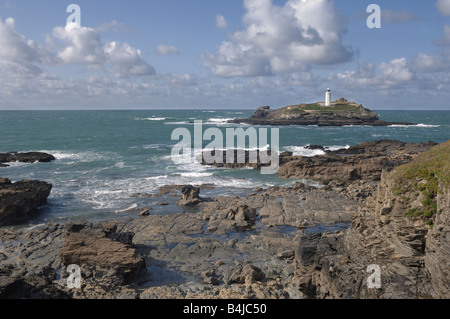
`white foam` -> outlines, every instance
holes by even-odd
[[[293,155],[296,156],[313,157],[319,155],[324,155],[327,153],[326,152],[319,149],[312,150],[307,148],[308,145],[304,146],[289,146],[285,148],[288,151],[293,152]],[[328,151],[335,151],[343,149],[349,149],[351,145],[340,146],[342,145],[334,145],[330,146],[324,146],[324,149]]]
[[[152,117],[150,118],[135,118],[135,120],[140,120],[140,121],[144,120],[151,121],[164,121],[168,119],[164,117]]]
[[[313,157],[318,155],[322,155],[326,154],[324,151],[320,150],[314,150],[308,149],[303,146],[289,146],[285,148],[288,151],[293,152],[293,155],[296,156]]]
[[[230,124],[227,122],[234,120],[234,118],[211,118],[206,122],[202,124],[211,125],[217,125]]]
[[[196,178],[207,177],[213,176],[213,173],[191,172],[187,172],[189,173],[180,173],[180,176],[185,177],[192,177]]]
[[[425,128],[437,128],[441,126],[439,125],[434,125],[419,123],[421,124],[413,125],[391,125],[388,127],[399,128],[410,128],[414,127]]]
[[[335,151],[343,149],[349,149],[350,147],[350,145],[342,146],[338,145],[335,145],[331,146],[325,146],[324,148],[327,150],[331,151]]]

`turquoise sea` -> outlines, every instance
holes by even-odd
[[[47,205],[41,208],[42,213],[29,223],[62,222],[81,219],[96,221],[106,219],[118,219],[137,216],[135,209],[154,207],[151,213],[158,214],[178,213],[183,210],[175,204],[178,198],[172,197],[134,197],[136,193],[157,194],[159,187],[166,185],[192,185],[213,184],[214,188],[202,190],[201,196],[224,195],[242,195],[252,191],[256,187],[268,187],[274,185],[292,185],[297,181],[280,179],[275,175],[262,175],[257,171],[248,169],[230,170],[203,166],[188,159],[183,163],[174,163],[171,157],[172,147],[180,141],[171,141],[172,132],[178,128],[185,128],[193,132],[193,121],[202,120],[204,129],[217,127],[223,130],[241,126],[226,124],[229,119],[250,117],[253,110],[217,110],[211,111],[195,110],[147,110],[138,111],[0,111],[0,152],[25,152],[34,151],[51,153],[58,159],[51,163],[36,163],[32,164],[12,163],[10,167],[0,169],[0,176],[16,181],[27,179],[43,180],[53,184],[53,189]],[[387,121],[414,122],[417,126],[371,127],[360,126],[340,127],[292,126],[280,128],[280,151],[292,151],[297,155],[312,156],[321,152],[304,149],[309,144],[322,145],[330,149],[344,148],[364,142],[381,139],[393,139],[408,142],[423,142],[427,141],[444,142],[450,139],[450,111],[377,111],[381,119]],[[168,206],[157,206],[157,202],[167,202]]]

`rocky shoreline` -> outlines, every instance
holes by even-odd
[[[151,214],[151,207],[136,213],[136,218],[93,224],[81,221],[65,224],[50,224],[24,229],[0,228],[0,298],[97,299],[269,299],[364,298],[446,298],[450,297],[448,240],[450,203],[448,184],[442,184],[433,200],[436,205],[432,229],[420,217],[408,218],[403,215],[407,205],[419,205],[424,199],[411,199],[400,206],[401,198],[413,195],[397,193],[395,178],[399,168],[415,163],[430,152],[448,151],[448,144],[425,143],[413,144],[394,141],[377,141],[307,159],[287,154],[278,174],[283,177],[318,180],[324,185],[318,188],[298,182],[293,187],[274,187],[267,189],[256,189],[247,196],[202,198],[201,189],[187,185],[175,185],[161,188],[161,193],[179,196],[178,206],[185,208],[183,213],[159,215]],[[370,275],[366,270],[370,264],[380,265],[382,288],[369,290],[366,280]],[[80,266],[81,287],[76,289],[68,287],[69,265]],[[9,194],[1,191],[12,185],[4,178],[0,184],[0,210]],[[422,189],[425,182],[418,181]]]
[[[408,126],[417,124],[408,122],[389,122],[381,120],[377,114],[366,108],[360,105],[348,110],[339,110],[335,108],[328,108],[315,105],[312,109],[308,109],[308,105],[293,105],[279,109],[271,110],[269,106],[265,106],[258,108],[250,118],[244,119],[236,119],[229,121],[229,123],[238,124],[261,125],[282,126],[291,125],[328,127],[333,126],[381,126],[404,125]],[[347,102],[345,102],[344,106],[347,106]]]

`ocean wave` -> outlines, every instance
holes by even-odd
[[[178,121],[176,122],[166,122],[163,124],[168,125],[192,125],[194,124],[193,120],[192,122],[184,121]]]
[[[419,123],[421,124],[413,125],[391,125],[387,127],[400,128],[410,128],[414,127],[427,128],[437,128],[441,126],[442,125],[435,125],[427,124]]]
[[[151,118],[135,118],[135,120],[140,121],[146,120],[149,121],[164,121],[168,119],[164,117],[153,117]]]
[[[326,152],[320,149],[312,149],[306,148],[311,145],[307,145],[303,146],[288,146],[284,148],[287,151],[293,152],[293,155],[296,156],[313,157],[319,155],[324,155],[327,153]],[[338,145],[334,145],[330,146],[324,146],[325,151],[335,151],[343,149],[346,149],[350,148],[350,145],[344,145],[346,146]]]
[[[96,152],[89,152],[91,151],[84,152],[80,152],[74,153],[76,152],[54,151],[44,151],[44,152],[52,154],[56,159],[58,161],[62,161],[66,162],[70,160],[72,160],[69,164],[76,162],[90,162],[98,160],[104,160],[102,159],[112,158],[112,154],[104,154]]]
[[[215,125],[226,124],[230,124],[227,122],[234,120],[234,118],[211,118],[204,123],[205,124],[211,124]]]

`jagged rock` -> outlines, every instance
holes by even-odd
[[[75,224],[69,228],[69,232],[66,238],[66,242],[60,251],[61,261],[64,266],[74,265],[93,267],[113,270],[119,275],[125,284],[132,281],[138,274],[144,264],[144,261],[137,251],[130,246],[134,234],[130,233],[119,233],[113,232],[109,234],[109,238],[105,235],[105,230],[100,226],[84,224]]]
[[[320,155],[312,157],[303,157],[299,156],[284,160],[278,171],[278,176],[282,178],[287,178],[310,179],[326,184],[334,183],[343,185],[347,185],[357,181],[362,180],[366,182],[379,181],[383,171],[390,171],[397,166],[409,163],[420,153],[428,150],[437,145],[437,143],[430,142],[422,143],[406,143],[398,141],[384,140],[364,143],[343,150],[333,151],[329,151],[324,155]]]
[[[12,183],[7,179],[4,178],[0,180],[0,226],[16,224],[24,221],[34,216],[39,213],[38,208],[46,203],[52,189],[52,185],[41,181],[23,181]]]
[[[256,281],[262,281],[265,277],[265,275],[261,269],[253,265],[249,264],[242,268],[238,269],[234,272],[232,274],[229,279],[229,284],[238,283],[236,284],[252,283]]]
[[[0,167],[4,167],[9,166],[3,163],[16,162],[30,163],[39,162],[50,162],[55,160],[54,156],[50,154],[38,152],[33,152],[23,153],[12,152],[8,153],[0,153],[0,162],[1,166]]]
[[[247,119],[237,119],[230,121],[230,123],[258,125],[307,125],[330,126],[364,125],[371,126],[388,126],[396,124],[407,125],[414,125],[413,123],[401,122],[391,122],[381,121],[378,115],[370,110],[353,102],[338,103],[348,105],[348,110],[339,110],[331,108],[322,108],[322,112],[312,109],[308,110],[307,105],[297,105],[287,106],[283,108],[272,110],[267,106],[258,108],[251,118]],[[315,105],[316,108],[320,106]]]
[[[182,188],[182,197],[177,203],[177,205],[184,206],[195,206],[199,204],[202,201],[199,195],[200,193],[200,188],[194,187],[189,185]]]
[[[448,261],[450,257],[448,232],[450,228],[450,207],[448,169],[448,159],[450,152],[450,141],[419,155],[412,163],[398,167],[390,173],[385,172],[374,196],[367,199],[366,203],[353,215],[351,229],[344,233],[303,236],[295,260],[295,281],[301,292],[311,298],[352,298],[356,299],[367,298],[399,299],[412,298],[450,298],[449,279],[450,267]],[[408,210],[425,203],[419,196],[413,198],[415,192],[426,187],[414,174],[422,174],[428,168],[429,175],[437,179],[437,185],[432,181],[431,187],[438,186],[435,217],[426,214],[408,217]],[[381,289],[369,289],[367,282],[369,265],[379,265],[381,272]],[[432,229],[427,224],[431,221],[435,224]]]

